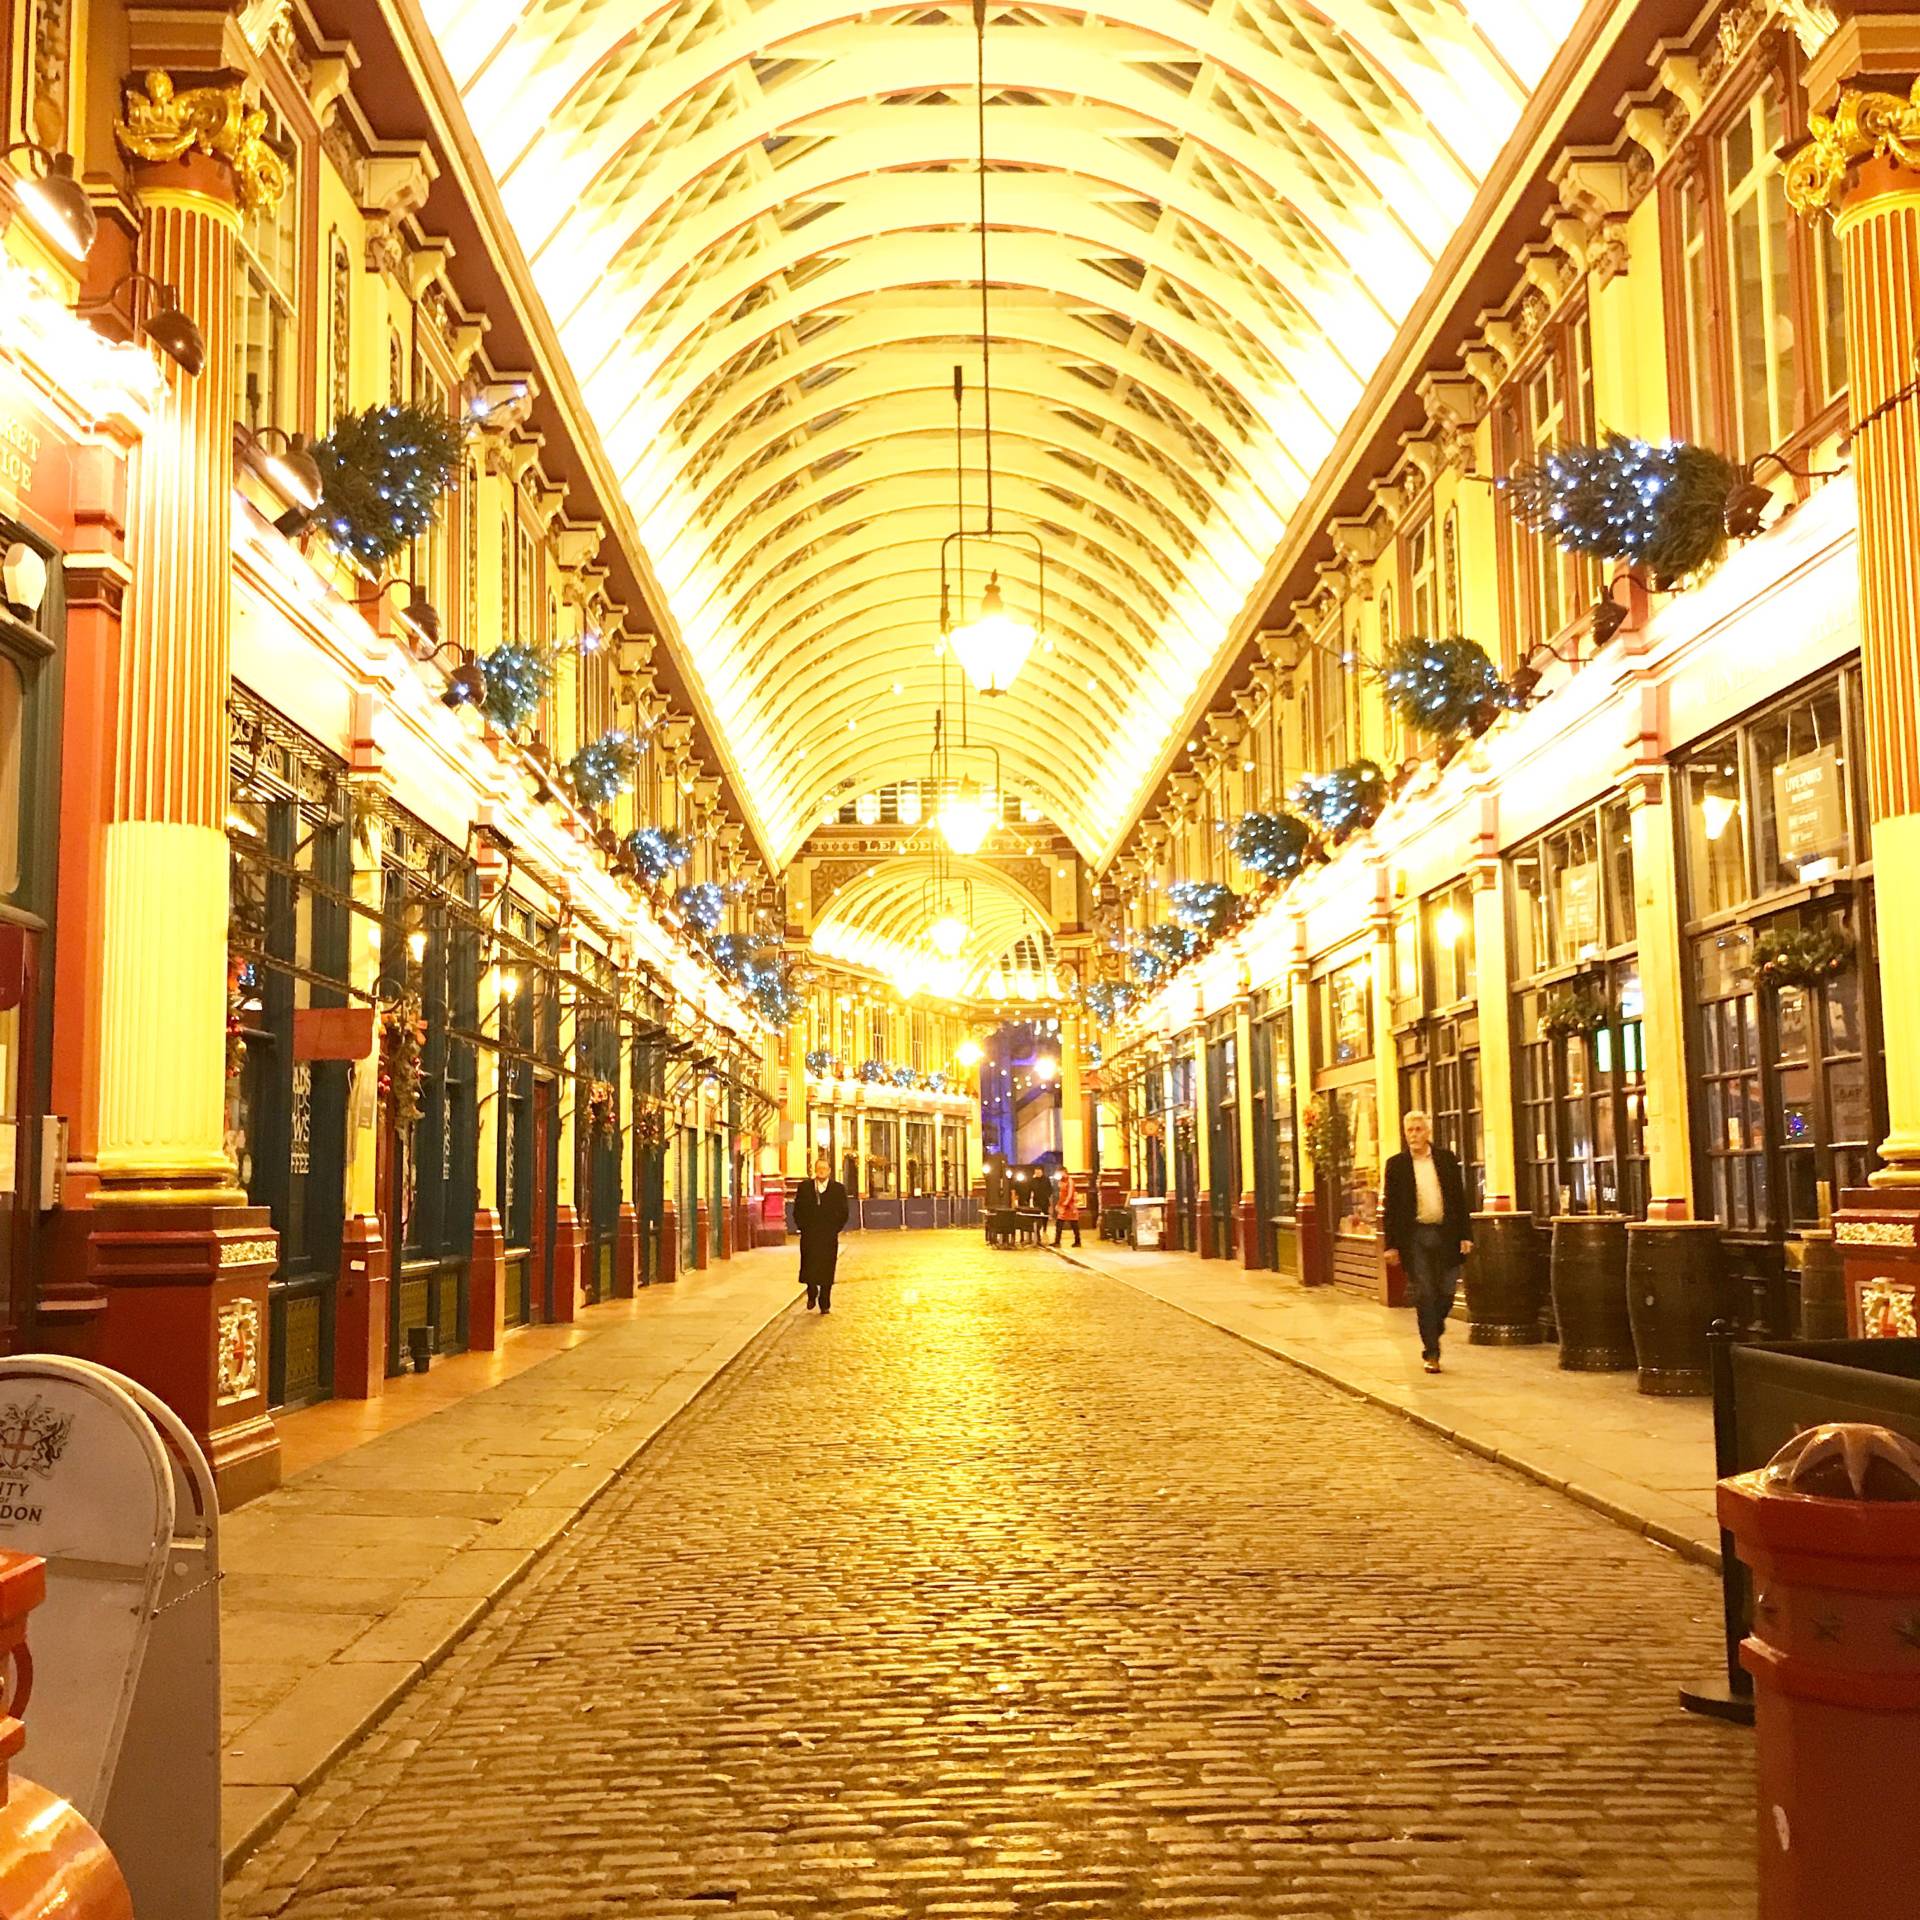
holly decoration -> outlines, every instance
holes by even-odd
[[[659,1150],[665,1143],[665,1115],[663,1105],[655,1098],[647,1098],[642,1101],[634,1117],[634,1132],[640,1145],[649,1150]]]
[[[1285,881],[1296,875],[1306,863],[1312,843],[1312,833],[1306,822],[1291,813],[1254,811],[1241,816],[1228,839],[1231,852],[1242,865],[1269,878]]]
[[[579,804],[594,811],[611,805],[617,795],[631,784],[638,762],[639,748],[633,736],[624,730],[610,730],[580,749],[566,765],[566,777]]]
[[[1814,926],[1763,932],[1754,944],[1755,973],[1762,982],[1775,987],[1808,988],[1819,986],[1843,972],[1853,959],[1853,942],[1844,929],[1828,921]]]
[[[551,686],[553,671],[551,657],[545,650],[509,641],[494,649],[481,662],[487,688],[483,707],[488,716],[509,733],[516,731],[533,716]]]
[[[400,1130],[410,1128],[422,1118],[421,1092],[426,1024],[421,997],[409,991],[381,1008],[380,1024],[379,1091],[387,1102],[390,1119]]]
[[[692,844],[684,834],[647,825],[626,836],[626,849],[632,855],[644,877],[654,883],[662,882],[691,859]]]
[[[1216,935],[1231,925],[1238,905],[1237,898],[1227,886],[1214,882],[1182,882],[1171,886],[1168,896],[1169,905],[1178,926],[1208,937]]]
[[[1338,845],[1356,831],[1369,827],[1377,820],[1389,797],[1389,785],[1383,770],[1371,759],[1361,758],[1321,775],[1308,775],[1297,784],[1291,797],[1296,810],[1325,835],[1330,844]]]
[[[330,434],[310,448],[322,476],[321,523],[329,539],[368,570],[377,570],[437,521],[439,501],[459,468],[470,426],[464,419],[426,406],[392,405],[343,414]]]
[[[1482,647],[1470,640],[1456,636],[1439,639],[1409,638],[1388,649],[1380,673],[1386,706],[1409,727],[1443,740],[1484,733],[1503,712],[1515,704],[1511,689]]]
[[[1689,442],[1653,443],[1612,432],[1599,444],[1575,443],[1553,450],[1499,482],[1523,524],[1567,549],[1647,568],[1656,587],[1670,586],[1720,557],[1727,543],[1727,507],[1734,493],[1747,483],[1744,470],[1718,452]]]

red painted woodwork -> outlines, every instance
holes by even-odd
[[[1305,1286],[1330,1285],[1332,1278],[1330,1248],[1320,1215],[1317,1195],[1309,1193],[1300,1197],[1296,1207],[1300,1279]]]
[[[1753,1628],[1739,1652],[1755,1686],[1760,1920],[1828,1920],[1908,1911],[1888,1890],[1920,1886],[1920,1822],[1898,1812],[1896,1783],[1909,1776],[1920,1736],[1920,1502],[1816,1497],[1766,1488],[1758,1472],[1719,1482],[1719,1516],[1752,1574],[1756,1596]]]
[[[582,1306],[581,1271],[582,1239],[577,1211],[571,1204],[560,1204],[555,1209],[553,1257],[547,1319],[557,1323],[569,1323],[577,1318]]]
[[[1219,1250],[1216,1246],[1215,1220],[1211,1201],[1197,1206],[1198,1250],[1202,1260],[1215,1258]]]
[[[710,1264],[710,1222],[709,1203],[704,1200],[695,1200],[694,1255],[693,1266],[696,1271],[706,1271]]]
[[[296,1061],[362,1061],[371,1057],[375,1048],[373,1007],[296,1008],[293,1015],[293,1048]]]
[[[383,1393],[386,1374],[390,1286],[389,1254],[377,1215],[351,1214],[343,1225],[336,1302],[333,1393],[337,1398],[370,1399]]]
[[[502,1345],[506,1326],[506,1246],[498,1212],[484,1207],[476,1212],[468,1272],[468,1346],[475,1351],[495,1351]]]
[[[731,1261],[734,1241],[734,1223],[735,1209],[731,1203],[724,1200],[718,1203],[719,1217],[719,1258],[723,1261]]]
[[[658,1283],[671,1283],[677,1280],[679,1268],[678,1227],[676,1206],[670,1198],[662,1202],[656,1269]]]
[[[1920,1315],[1920,1194],[1898,1188],[1845,1190],[1836,1220],[1843,1271],[1849,1337],[1892,1337],[1909,1331]],[[1872,1238],[1847,1239],[1846,1225],[1856,1222]]]
[[[785,1213],[786,1205],[786,1183],[784,1177],[770,1174],[764,1179],[755,1228],[755,1244],[759,1246],[784,1246],[786,1239]]]
[[[631,1201],[622,1201],[618,1211],[615,1254],[613,1298],[630,1299],[636,1296],[639,1283],[639,1226],[637,1208]]]
[[[1262,1266],[1257,1194],[1252,1190],[1245,1190],[1241,1196],[1237,1210],[1239,1248],[1242,1265],[1246,1270],[1257,1270]]]
[[[278,1259],[278,1243],[267,1208],[150,1207],[103,1205],[95,1208],[89,1251],[91,1273],[109,1297],[102,1360],[157,1392],[180,1415],[208,1455],[223,1511],[279,1484],[280,1444],[267,1409],[267,1285]]]

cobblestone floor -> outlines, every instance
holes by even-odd
[[[787,1316],[660,1442],[482,1627],[322,1784],[228,1890],[233,1915],[412,1920],[457,1913],[676,1920],[993,1920],[1008,1916],[1245,1920],[1537,1914],[1744,1920],[1752,1914],[1750,1735],[1680,1716],[1673,1683],[1713,1657],[1713,1581],[1564,1500],[1335,1391],[1119,1284],[1030,1253],[989,1254],[970,1238],[925,1235],[851,1244],[833,1317]]]

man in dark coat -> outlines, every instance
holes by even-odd
[[[1407,1149],[1388,1160],[1385,1181],[1385,1241],[1404,1269],[1417,1317],[1426,1371],[1440,1372],[1440,1341],[1452,1307],[1463,1258],[1473,1251],[1472,1228],[1461,1164],[1450,1150],[1433,1144],[1430,1117],[1414,1110],[1402,1120]]]
[[[807,1307],[828,1314],[836,1271],[839,1237],[850,1217],[846,1187],[832,1178],[831,1156],[823,1152],[815,1156],[813,1178],[803,1183],[794,1198],[794,1217],[800,1240],[800,1280],[807,1290]]]

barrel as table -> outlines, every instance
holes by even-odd
[[[1470,1344],[1536,1344],[1542,1341],[1541,1309],[1548,1290],[1548,1251],[1529,1213],[1481,1212],[1473,1217],[1474,1253],[1466,1265],[1465,1288]]]
[[[1724,1282],[1720,1228],[1715,1221],[1651,1221],[1631,1223],[1627,1229],[1627,1295],[1640,1393],[1676,1397],[1711,1393],[1708,1332],[1720,1314]]]
[[[1637,1365],[1626,1293],[1627,1219],[1617,1215],[1580,1215],[1560,1217],[1552,1222],[1551,1292],[1560,1338],[1559,1366],[1572,1371],[1625,1371]]]

